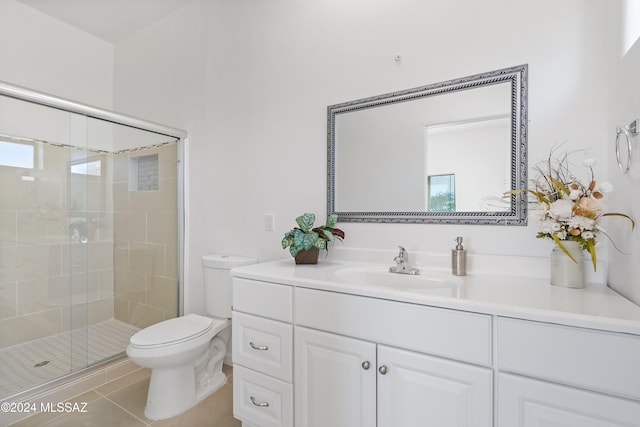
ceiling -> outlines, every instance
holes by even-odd
[[[110,43],[114,44],[156,21],[165,17],[194,0],[17,0],[20,2],[36,9],[43,13],[58,19],[70,25],[93,35]]]

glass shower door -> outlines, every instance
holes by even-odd
[[[122,125],[98,121],[91,124],[95,134],[112,134],[112,156],[110,160],[112,167],[112,216],[111,231],[113,239],[113,279],[114,319],[119,331],[128,328],[140,329],[178,315],[179,297],[179,255],[178,216],[179,209],[178,196],[178,139]]]
[[[66,314],[69,330],[68,338],[71,356],[69,370],[75,372],[88,366],[90,346],[89,339],[89,321],[90,309],[88,304],[91,291],[95,286],[93,278],[89,276],[89,264],[91,260],[90,249],[93,239],[90,227],[89,213],[92,209],[91,201],[94,197],[89,181],[95,176],[90,174],[89,161],[93,153],[89,149],[87,117],[76,114],[69,114],[70,138],[70,145],[67,164],[65,170],[67,177],[67,192],[66,196],[67,210],[66,216],[67,222],[68,246],[63,249],[63,274],[68,275],[69,287],[69,307]]]
[[[81,335],[88,318],[79,308],[86,292],[85,264],[87,259],[86,249],[72,240],[71,224],[82,219],[86,202],[77,197],[78,207],[73,214],[70,199],[72,192],[86,197],[86,179],[70,179],[67,166],[85,151],[83,143],[87,138],[76,139],[83,132],[76,127],[81,118],[62,111],[7,97],[0,97],[0,218],[0,397],[10,396],[65,375],[86,364],[86,356],[82,350],[74,352],[73,346],[87,340]]]
[[[0,95],[0,399],[13,396],[123,354],[131,335],[141,328],[178,315],[180,266],[178,260],[181,252],[178,225],[181,205],[178,200],[178,138]]]

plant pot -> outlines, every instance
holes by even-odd
[[[295,264],[317,264],[319,255],[319,250],[317,247],[313,247],[307,250],[304,249],[298,252],[298,253],[295,257]]]
[[[583,251],[579,243],[574,241],[563,241],[563,245],[577,262],[574,261],[556,245],[551,252],[550,265],[550,284],[558,286],[572,288],[585,288],[584,277],[584,256]]]

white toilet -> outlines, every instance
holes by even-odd
[[[235,256],[214,255],[203,257],[205,309],[209,317],[195,314],[189,314],[152,325],[138,332],[131,337],[126,353],[133,362],[143,367],[152,369],[145,411],[145,416],[153,420],[166,419],[180,414],[211,394],[225,384],[226,378],[222,371],[223,360],[226,354],[231,331],[232,279],[230,273],[231,268],[256,263],[255,259]]]

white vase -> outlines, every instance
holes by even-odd
[[[551,253],[550,262],[550,284],[558,286],[572,288],[584,288],[584,256],[583,251],[579,243],[574,241],[562,241],[563,245],[577,262],[573,260],[559,247],[555,245]]]

